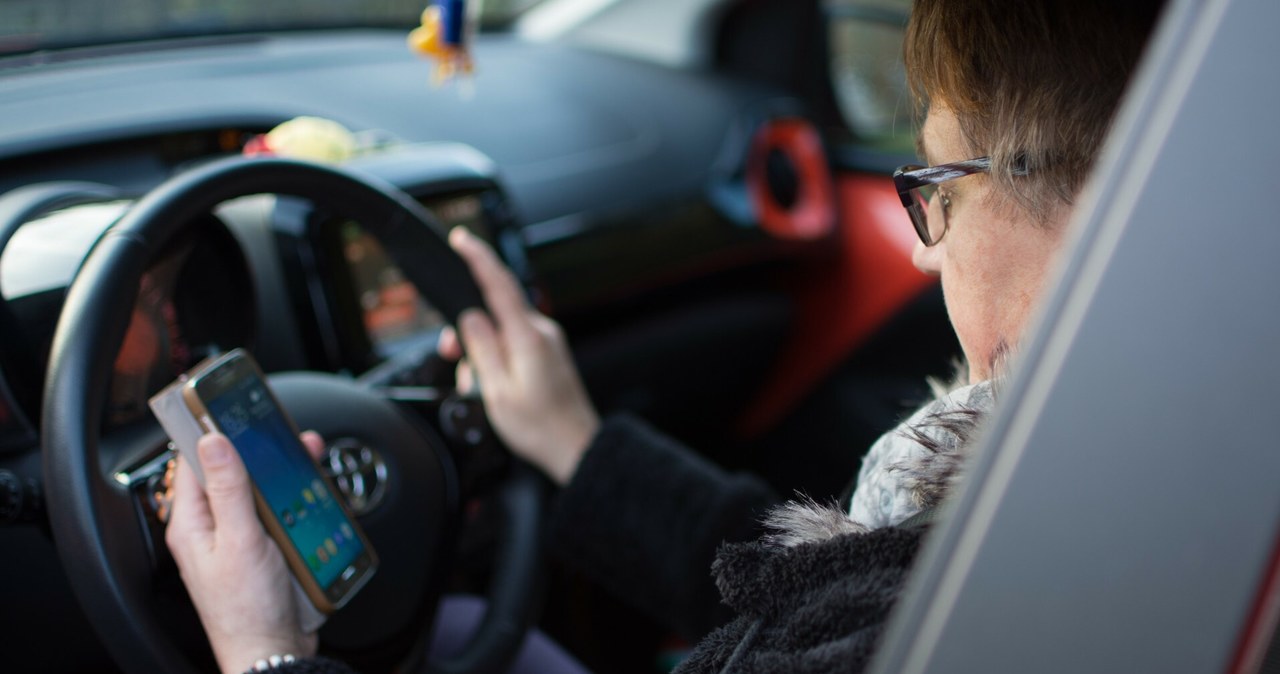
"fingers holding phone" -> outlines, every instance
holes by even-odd
[[[317,649],[314,633],[328,613],[338,609],[366,583],[376,570],[377,557],[358,523],[315,462],[325,445],[316,433],[299,434],[270,389],[265,376],[248,353],[238,349],[203,362],[150,400],[152,409],[182,455],[177,467],[167,540],[223,671],[243,671],[261,658],[277,655],[309,656]]]
[[[316,649],[316,636],[303,632],[287,565],[275,541],[268,536],[256,514],[253,488],[248,474],[235,449],[224,436],[212,433],[199,440],[198,453],[205,480],[203,489],[186,459],[179,459],[175,472],[172,509],[166,539],[223,671],[246,671],[257,659],[274,654],[290,653],[300,657],[312,655]]]
[[[309,630],[320,625],[315,619],[342,607],[375,573],[378,558],[358,522],[317,465],[314,456],[322,444],[316,436],[304,435],[305,447],[293,423],[275,397],[263,373],[247,352],[237,349],[202,363],[176,384],[188,414],[206,431],[224,433],[248,472],[258,518],[267,534],[276,541],[301,590],[320,613],[308,617]],[[157,397],[170,398],[173,394],[162,391]],[[180,450],[191,444],[176,441]]]
[[[325,450],[325,444],[321,435],[317,432],[308,430],[299,434],[299,438],[307,452],[314,461],[319,461]]]

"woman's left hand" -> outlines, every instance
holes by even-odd
[[[568,484],[600,426],[600,420],[590,400],[560,325],[528,305],[518,281],[487,244],[459,225],[450,232],[449,243],[467,265],[483,295],[488,312],[473,308],[461,313],[458,323],[460,334],[445,329],[437,350],[446,359],[459,360],[465,343],[468,360],[458,367],[459,390],[468,391],[477,383],[487,416],[497,435],[513,453],[535,465],[559,485]]]
[[[172,507],[166,538],[210,642],[221,670],[226,673],[245,672],[259,659],[288,653],[300,658],[316,654],[317,636],[302,632],[289,569],[277,544],[267,535],[257,515],[250,479],[237,451],[223,435],[210,434],[199,440],[198,451],[206,485],[202,488],[190,466],[179,460],[174,478]],[[323,442],[316,433],[302,433],[303,443],[314,457],[323,447]]]

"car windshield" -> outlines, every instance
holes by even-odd
[[[41,49],[102,45],[130,41],[206,35],[210,36],[282,30],[352,27],[409,27],[417,24],[422,11],[433,0],[0,0],[0,53],[28,52]],[[471,8],[484,28],[501,27],[542,0],[470,0]]]

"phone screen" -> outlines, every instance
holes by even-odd
[[[258,490],[322,589],[328,590],[337,580],[348,580],[355,572],[354,564],[365,550],[362,540],[355,532],[344,511],[319,475],[313,463],[275,403],[264,382],[257,375],[250,374],[234,381],[217,396],[204,401],[209,414],[239,452]]]

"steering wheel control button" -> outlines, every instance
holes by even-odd
[[[14,524],[36,521],[43,509],[43,502],[39,482],[33,478],[24,478],[9,470],[0,470],[0,524]]]
[[[500,479],[508,468],[510,456],[501,446],[488,421],[481,399],[476,395],[462,395],[454,392],[442,402],[439,412],[439,426],[449,445],[458,470],[464,493],[474,493],[485,490],[488,486]]]
[[[379,453],[368,445],[352,438],[342,438],[331,443],[321,463],[321,467],[347,499],[348,504],[356,516],[362,516],[374,511],[385,497],[387,482],[387,465]]]
[[[452,394],[442,403],[440,411],[440,425],[447,438],[469,448],[476,448],[486,444],[491,436],[491,431],[481,401],[478,397]]]

